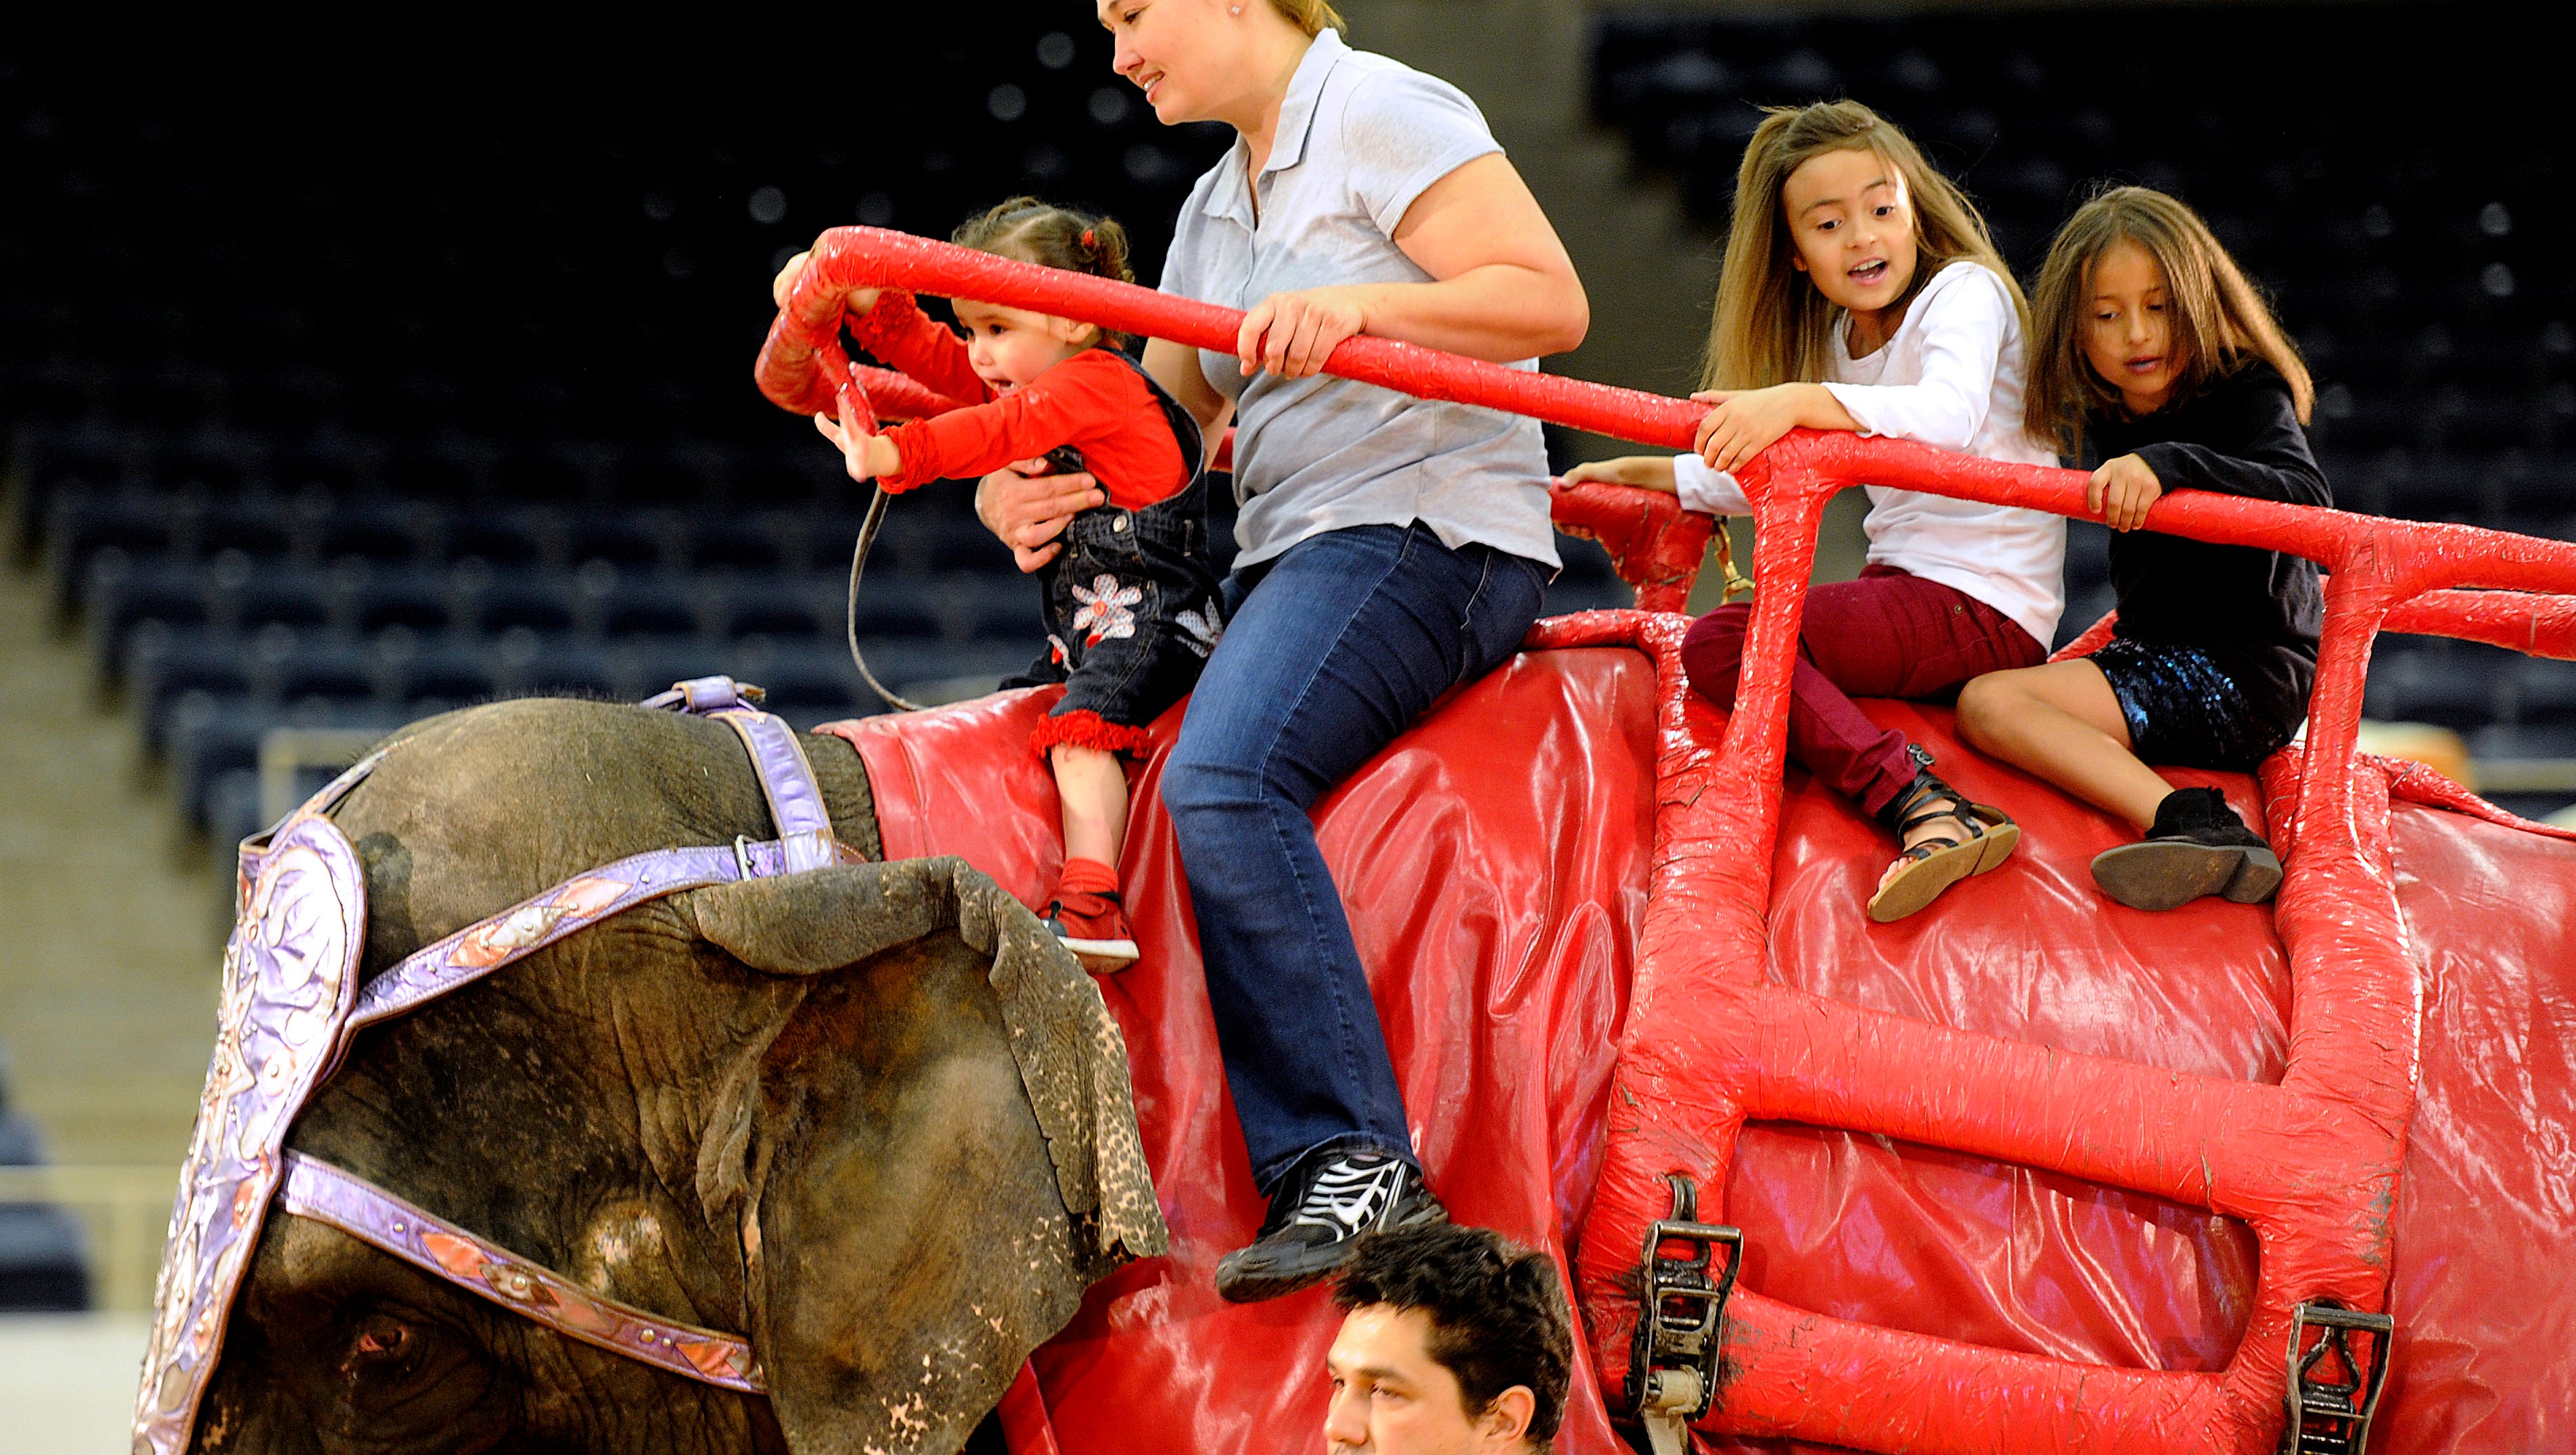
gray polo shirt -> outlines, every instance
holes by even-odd
[[[1241,141],[1198,181],[1181,212],[1160,285],[1165,292],[1245,310],[1272,293],[1332,285],[1432,281],[1390,238],[1419,194],[1465,163],[1500,150],[1475,105],[1455,87],[1379,55],[1353,50],[1329,29],[1315,40],[1291,80],[1272,157],[1258,179],[1261,201],[1258,226],[1245,181],[1250,149]],[[1558,565],[1545,486],[1547,466],[1539,423],[1522,416],[1430,401],[1326,375],[1286,381],[1265,371],[1245,380],[1233,354],[1201,351],[1200,364],[1209,382],[1236,402],[1235,474],[1239,565],[1266,561],[1316,533],[1356,526],[1424,522],[1452,549],[1473,541],[1553,566]]]

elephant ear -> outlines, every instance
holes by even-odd
[[[701,935],[756,971],[805,978],[803,1002],[720,1095],[700,1156],[699,1191],[713,1218],[739,1227],[746,1253],[750,1323],[778,1417],[797,1455],[956,1450],[1036,1346],[1065,1325],[1087,1285],[1129,1259],[1163,1253],[1167,1241],[1136,1130],[1124,1043],[1093,982],[1025,908],[959,859],[842,866],[698,891],[680,898]]]

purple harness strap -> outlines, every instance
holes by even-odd
[[[702,1382],[747,1393],[766,1392],[758,1365],[744,1339],[661,1318],[606,1298],[317,1159],[282,1150],[288,1130],[314,1088],[335,1071],[360,1030],[459,989],[599,921],[675,892],[857,861],[833,836],[823,796],[792,730],[752,705],[759,693],[719,676],[685,681],[644,704],[719,718],[735,730],[747,750],[779,833],[777,841],[664,849],[630,857],[562,883],[421,949],[361,989],[354,984],[365,935],[364,878],[355,850],[326,816],[393,748],[373,753],[240,852],[239,915],[227,955],[216,1052],[165,1250],[134,1428],[134,1455],[185,1455],[237,1291],[272,1200],[291,1213],[335,1228],[564,1335]]]
[[[766,1393],[763,1376],[746,1341],[733,1336],[665,1319],[598,1295],[330,1165],[289,1151],[280,1203],[289,1213],[326,1223],[438,1277],[572,1337],[686,1377],[747,1393]]]
[[[676,709],[725,721],[742,738],[764,792],[788,859],[785,872],[796,873],[844,861],[809,763],[792,730],[775,717],[757,710],[743,699],[741,686],[724,676],[686,680],[640,705],[655,709]]]

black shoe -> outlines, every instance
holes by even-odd
[[[1273,1196],[1269,1214],[1255,1242],[1221,1259],[1216,1276],[1217,1292],[1229,1302],[1248,1303],[1277,1298],[1327,1279],[1347,1261],[1355,1241],[1362,1233],[1448,1220],[1444,1206],[1426,1189],[1419,1170],[1398,1158],[1371,1152],[1341,1152],[1312,1157],[1294,1167]]]
[[[2234,903],[2259,903],[2274,896],[2283,874],[2281,863],[2264,839],[2250,830],[2215,788],[2176,789],[2159,803],[2155,822],[2142,842],[2108,849],[2091,861],[2093,877],[2106,895],[2127,906],[2150,911],[2169,910],[2208,894],[2220,894]]]

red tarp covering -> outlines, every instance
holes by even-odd
[[[1432,1183],[1457,1216],[1555,1247],[1582,1222],[1602,1148],[1606,1095],[1644,891],[1652,806],[1653,669],[1639,652],[1600,648],[1525,654],[1393,745],[1320,808],[1321,839],[1353,917]],[[2576,845],[2402,802],[2392,815],[2400,900],[2424,975],[2424,1075],[2397,1205],[2396,1351],[2377,1449],[2524,1452],[2564,1440],[2576,1383],[2563,1357],[2576,1316],[2576,1269],[2561,1253],[2576,1180]],[[1879,830],[1793,769],[1775,866],[1771,972],[1779,982],[1875,1010],[2202,1075],[2276,1081],[2283,1065],[2290,980],[2268,909],[2210,900],[2158,917],[2111,906],[2089,884],[2088,858],[2126,835],[2104,817],[1954,743],[1944,711],[1871,702],[1872,715],[1932,746],[1950,780],[2025,824],[2021,855],[1905,923],[1872,927],[1858,908],[1891,850]],[[1872,1137],[1756,1122],[1742,1138],[1724,1209],[1746,1232],[1745,1287],[1821,1313],[2007,1349],[2134,1368],[2217,1370],[2234,1351],[2259,1271],[2251,1233],[2200,1208]],[[1221,1304],[1210,1288],[1215,1259],[1250,1237],[1261,1216],[1227,1100],[1170,831],[1151,796],[1159,755],[1143,766],[1124,870],[1145,961],[1101,984],[1129,1039],[1140,1116],[1174,1251],[1107,1280],[1035,1363],[1065,1452],[1127,1450],[1143,1435],[1173,1449],[1304,1453],[1318,1443],[1332,1314],[1321,1292],[1250,1308]],[[890,855],[959,853],[1032,902],[1049,887],[1059,854],[1053,784],[1024,741],[1051,693],[837,726],[866,756]],[[1588,1369],[1559,1450],[1614,1449]],[[2261,799],[2244,775],[2172,774],[2178,783],[2217,785],[2260,828]]]

